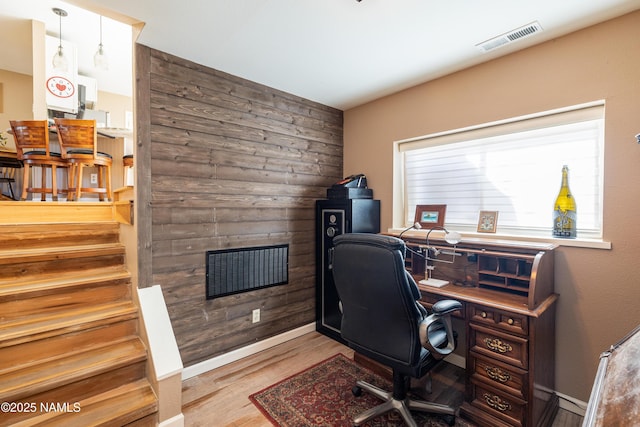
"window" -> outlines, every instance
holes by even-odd
[[[560,188],[562,166],[568,164],[570,188],[576,200],[578,238],[602,238],[602,210],[604,123],[604,104],[600,102],[594,105],[576,107],[482,126],[397,142],[397,163],[402,195],[402,215],[405,226],[414,222],[415,205],[447,204],[445,225],[460,231],[476,231],[479,211],[484,210],[499,211],[497,232],[501,234],[551,237],[553,204]]]

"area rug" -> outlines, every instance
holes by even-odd
[[[338,354],[322,362],[248,397],[256,406],[276,427],[313,427],[318,426],[345,427],[353,425],[352,420],[354,416],[381,403],[379,399],[365,392],[356,398],[351,391],[357,379],[362,380],[391,391],[391,383],[370,370],[359,365],[342,354]],[[368,427],[385,426],[404,426],[400,415],[393,411],[366,423]],[[419,426],[428,427],[444,427],[448,426],[438,416],[413,412],[414,419]],[[456,417],[456,426],[463,427],[472,426]]]

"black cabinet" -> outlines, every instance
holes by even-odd
[[[333,246],[333,237],[345,233],[380,233],[380,201],[371,199],[329,199],[316,201],[316,330],[330,337],[343,342],[340,335],[341,319],[341,314],[338,297],[330,267],[330,250]]]

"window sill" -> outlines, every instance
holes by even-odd
[[[543,244],[552,244],[558,246],[610,250],[612,246],[611,242],[595,239],[575,238],[577,239],[565,239],[535,236],[515,235],[469,232],[461,232],[462,236],[462,241],[485,241],[494,243],[507,242],[514,243],[521,242]],[[409,230],[402,235],[405,236],[410,236],[415,238],[426,237],[427,230]],[[390,228],[387,233],[397,236],[406,229],[401,228]],[[432,236],[442,236],[445,234],[440,230],[433,230]]]

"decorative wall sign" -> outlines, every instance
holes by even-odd
[[[68,98],[75,94],[75,88],[72,82],[66,78],[61,76],[54,76],[47,79],[46,86],[50,93],[57,97],[64,98]]]

